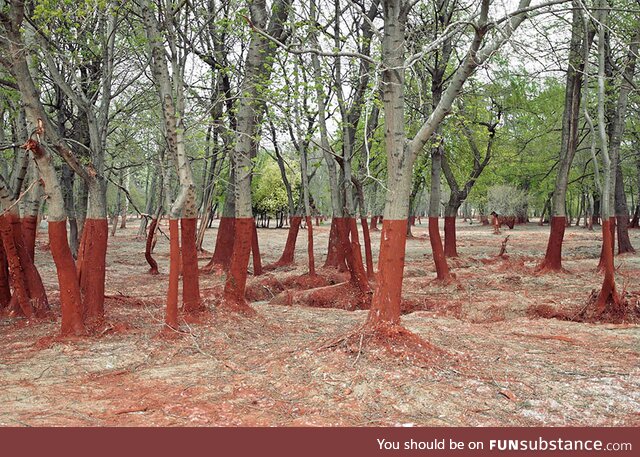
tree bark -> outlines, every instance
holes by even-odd
[[[562,129],[560,157],[553,195],[553,202],[551,210],[551,229],[545,257],[537,269],[541,272],[556,272],[562,270],[561,253],[564,230],[559,228],[559,224],[566,224],[566,194],[570,169],[578,146],[579,121],[583,73],[585,66],[585,56],[590,48],[594,33],[585,29],[580,2],[573,0],[573,10],[571,36],[565,91],[565,102],[562,123]]]
[[[255,312],[247,303],[244,296],[247,277],[247,269],[255,224],[252,213],[251,194],[252,152],[256,150],[255,138],[264,106],[261,101],[261,87],[270,76],[273,66],[272,57],[275,51],[275,46],[258,33],[252,34],[245,63],[245,76],[241,87],[237,117],[237,138],[233,154],[235,161],[235,235],[230,267],[225,284],[223,306],[249,315]],[[255,0],[248,5],[253,26],[267,31],[269,35],[277,38],[282,36],[284,32],[283,25],[289,14],[291,0],[278,0],[273,4],[270,21],[265,0]]]

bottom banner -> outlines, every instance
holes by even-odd
[[[456,455],[460,456],[503,455],[599,455],[603,454],[625,456],[640,455],[640,435],[635,428],[205,428],[26,428],[2,428],[0,432],[2,455],[63,455],[67,457],[80,456],[175,455],[283,456],[383,456]]]

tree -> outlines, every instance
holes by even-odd
[[[140,0],[139,5],[142,12],[148,47],[151,58],[151,68],[155,85],[161,102],[164,122],[164,130],[168,152],[174,163],[179,179],[179,191],[170,209],[170,254],[171,258],[167,299],[166,324],[172,327],[177,327],[178,284],[181,268],[183,280],[183,310],[189,314],[203,309],[200,295],[197,251],[195,243],[197,218],[195,187],[191,167],[186,152],[184,140],[184,115],[185,111],[183,74],[185,66],[185,54],[178,50],[177,35],[172,24],[180,22],[179,11],[167,4],[163,11],[165,20],[162,27],[166,30],[170,50],[171,74],[165,56],[164,40],[160,32],[160,25],[154,11],[154,5],[149,1]]]
[[[573,1],[571,37],[566,80],[565,101],[562,124],[562,133],[559,165],[553,195],[553,201],[550,234],[544,259],[538,267],[538,271],[562,271],[561,251],[566,223],[566,196],[570,169],[577,149],[579,130],[579,122],[583,74],[586,61],[585,57],[590,49],[594,34],[591,29],[586,29],[581,10],[581,5],[579,1]]]
[[[404,67],[405,27],[411,4],[398,0],[384,0],[382,4],[384,23],[384,32],[382,52],[383,64],[383,99],[385,126],[385,144],[388,174],[386,200],[378,266],[379,272],[368,320],[369,326],[386,325],[395,325],[399,322],[409,197],[411,182],[411,170],[416,158],[438,129],[442,121],[449,112],[454,101],[460,93],[464,84],[478,66],[487,60],[510,36],[526,17],[526,11],[511,14],[497,32],[495,38],[484,43],[489,29],[489,1],[483,1],[478,19],[474,24],[474,36],[462,63],[452,76],[438,103],[412,140],[405,142],[404,97]],[[519,10],[527,9],[530,2],[523,0],[519,3]]]
[[[276,48],[269,40],[258,32],[252,34],[245,63],[245,78],[240,88],[237,116],[237,137],[232,159],[234,164],[235,232],[232,255],[224,291],[224,298],[220,306],[250,315],[255,312],[246,302],[244,297],[247,277],[247,269],[255,225],[252,213],[251,196],[251,183],[252,159],[257,148],[257,136],[263,112],[263,104],[261,100],[261,88],[266,84],[273,67],[273,54]],[[250,27],[266,31],[268,35],[280,40],[285,34],[284,24],[289,16],[291,0],[277,0],[272,6],[269,16],[265,0],[253,0],[249,2],[250,19]]]

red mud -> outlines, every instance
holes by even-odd
[[[296,242],[302,219],[300,216],[292,216],[290,219],[290,225],[287,234],[287,240],[281,257],[275,263],[265,266],[264,269],[268,271],[280,267],[292,264],[294,261],[294,257]],[[311,225],[307,221],[307,226]]]
[[[562,248],[565,230],[566,228],[566,218],[563,216],[554,216],[551,220],[549,237],[546,252],[544,259],[537,269],[540,273],[551,272],[559,272],[563,270],[562,263]]]
[[[108,230],[108,223],[106,219],[85,219],[80,252],[78,256],[78,271],[81,294],[83,302],[83,311],[85,320],[92,321],[99,321],[104,318],[105,263],[107,246]]]
[[[331,226],[329,235],[326,259],[324,265],[325,268],[329,267],[333,267],[337,268],[341,271],[346,271],[347,267],[345,261],[345,256],[343,248],[341,248],[341,240],[338,227],[342,224],[344,218],[334,217],[331,221]]]
[[[369,317],[370,323],[375,324],[382,321],[396,323],[400,321],[400,308],[402,297],[402,284],[405,258],[407,219],[396,220],[384,219],[382,228],[378,268],[377,281],[372,301]]]
[[[26,216],[21,219],[22,225],[22,230],[24,241],[27,251],[31,257],[31,259],[35,259],[35,247],[36,241],[38,220],[37,216]]]
[[[438,224],[438,217],[430,217],[428,218],[430,245],[431,243],[432,253],[436,270],[436,279],[446,284],[453,279],[450,273],[445,255]]]
[[[598,260],[601,234],[574,227],[566,228],[563,263],[573,275],[532,275],[546,248],[549,230],[532,224],[516,227],[510,233],[508,259],[484,264],[482,260],[496,257],[502,240],[492,235],[492,227],[458,222],[458,258],[449,263],[459,280],[452,286],[431,282],[435,270],[427,241],[419,238],[407,244],[404,253],[405,270],[413,272],[403,280],[402,326],[428,344],[447,352],[439,356],[429,345],[421,354],[430,358],[418,359],[416,346],[402,352],[404,336],[385,335],[379,343],[358,332],[367,321],[368,312],[252,303],[259,315],[249,319],[219,309],[218,298],[205,292],[223,288],[222,276],[201,277],[202,297],[212,315],[195,324],[179,321],[181,331],[172,339],[156,337],[163,324],[167,275],[150,276],[145,272],[144,243],[135,241],[136,228],[124,229],[116,242],[110,239],[107,255],[107,320],[99,334],[80,338],[51,338],[59,332],[60,320],[41,320],[27,324],[24,319],[5,317],[0,320],[0,344],[4,349],[0,374],[0,425],[45,426],[478,426],[638,426],[640,341],[637,324],[590,324],[527,316],[527,309],[545,304],[550,312],[578,313],[602,279],[593,273]],[[621,296],[637,307],[640,290],[640,255],[614,258]],[[55,268],[39,237],[37,261],[55,316],[59,316],[60,304]],[[265,262],[274,262],[281,256],[288,230],[260,229],[260,245]],[[302,262],[286,271],[248,280],[247,287],[270,276],[282,283],[307,273],[307,265]],[[169,271],[169,241],[159,236],[156,255],[161,271]],[[329,224],[314,228],[316,257],[325,255]],[[205,236],[205,248],[213,250],[216,227]],[[377,256],[381,232],[373,232],[372,252]],[[307,246],[299,242],[295,258],[305,257]],[[634,244],[640,243],[640,230],[630,232]],[[338,342],[335,350],[321,350],[328,342]],[[413,232],[427,231],[419,222]],[[333,269],[317,271],[326,278]]]
[[[82,316],[82,304],[81,295],[75,263],[70,250],[67,237],[66,225],[66,221],[48,221],[49,243],[52,257],[55,263],[58,280],[60,294],[61,312],[62,317],[61,324],[61,333],[63,336],[72,335],[82,335],[86,333]]]
[[[447,257],[457,257],[458,255],[457,251],[456,230],[456,217],[452,216],[444,216],[444,255]]]
[[[180,271],[180,246],[179,225],[177,219],[169,219],[170,245],[170,256],[169,277],[166,302],[165,323],[172,328],[177,328],[178,324],[178,294]]]
[[[210,261],[203,267],[202,271],[205,273],[212,273],[216,268],[216,266],[221,266],[224,270],[228,269],[229,264],[233,251],[235,227],[235,218],[227,217],[221,217],[216,239],[215,249]]]
[[[251,253],[252,237],[255,223],[253,218],[235,218],[235,239],[233,247],[233,252],[225,284],[224,293],[224,297],[220,306],[235,312],[249,315],[254,312],[245,300],[245,293],[247,278],[247,269],[249,258]]]
[[[203,310],[203,305],[200,298],[199,279],[198,257],[196,245],[196,236],[197,218],[180,218],[181,232],[181,249],[183,292],[183,309],[185,313],[195,313]]]

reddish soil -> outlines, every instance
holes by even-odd
[[[544,255],[549,228],[531,224],[511,229],[505,257],[496,259],[504,236],[492,235],[493,227],[459,222],[457,229],[459,258],[447,260],[457,280],[447,286],[436,280],[425,224],[415,226],[407,245],[402,323],[414,336],[398,335],[410,346],[433,351],[433,358],[411,358],[412,349],[387,350],[383,344],[367,344],[368,336],[355,337],[368,312],[268,304],[284,282],[302,289],[317,282],[295,278],[307,272],[305,236],[300,232],[293,265],[249,280],[248,290],[266,290],[265,294],[254,293],[256,316],[247,319],[218,309],[225,275],[201,275],[201,291],[208,310],[196,323],[181,322],[181,333],[161,334],[168,281],[169,241],[159,232],[155,254],[161,274],[150,276],[144,255],[145,241],[136,241],[137,223],[110,238],[107,255],[106,322],[96,336],[59,338],[60,297],[50,252],[41,248],[46,241],[46,228],[38,235],[36,259],[57,320],[29,320],[0,317],[0,425],[81,425],[86,426],[135,425],[411,425],[474,426],[640,425],[640,329],[634,324],[591,324],[533,317],[532,309],[544,309],[549,313],[580,311],[603,280],[597,272],[600,232],[567,227],[562,263],[569,273],[536,275],[535,270]],[[615,257],[618,290],[637,306],[640,290],[640,255],[634,254]],[[282,254],[288,230],[259,229],[260,246],[265,263],[275,262]],[[324,260],[330,223],[314,228],[317,264]],[[213,251],[217,228],[208,231],[204,248]],[[376,260],[381,233],[371,232],[373,253]],[[325,286],[339,281],[345,275],[337,275],[316,283]],[[640,246],[640,230],[630,230],[633,245]],[[165,220],[160,227],[168,234]]]

